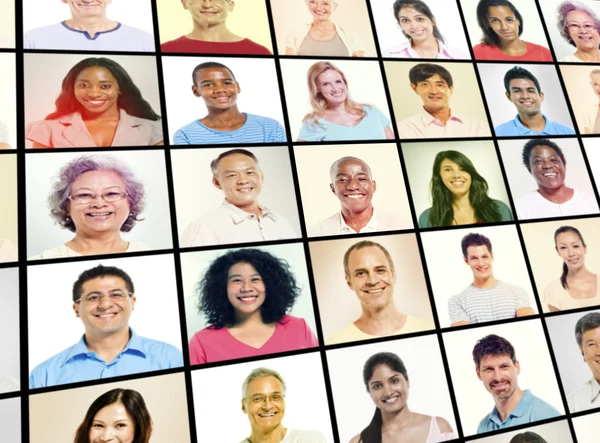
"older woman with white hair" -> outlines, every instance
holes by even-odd
[[[575,53],[561,59],[560,61],[567,62],[600,62],[600,21],[594,11],[588,6],[582,3],[568,0],[560,4],[558,10],[558,28],[561,35],[569,44],[576,47]]]
[[[304,0],[312,18],[312,22],[304,25],[287,33],[285,55],[337,56],[342,57],[364,57],[366,53],[362,40],[357,34],[341,27],[331,20],[331,16],[338,7],[338,0]]]
[[[144,208],[144,186],[135,176],[132,170],[121,161],[110,156],[100,155],[87,155],[76,158],[62,168],[48,198],[51,215],[60,226],[75,233],[74,238],[64,244],[42,253],[32,259],[72,257],[88,255],[109,254],[139,251],[148,249],[142,244],[125,241],[121,236],[121,232],[129,232],[137,222],[143,220],[139,217]]]

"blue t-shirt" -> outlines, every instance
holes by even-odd
[[[389,118],[382,113],[379,109],[374,106],[363,106],[366,114],[360,123],[352,127],[340,125],[322,119],[318,119],[320,125],[316,125],[311,118],[303,122],[298,139],[304,141],[325,141],[348,140],[371,140],[386,139],[385,128],[391,124]]]
[[[245,113],[246,117],[246,121],[243,126],[238,129],[231,131],[220,131],[209,128],[203,124],[198,120],[196,120],[176,131],[174,135],[174,145],[216,144],[260,143],[277,143],[286,142],[287,138],[283,126],[277,121],[271,118]]]
[[[521,122],[518,115],[512,120],[497,126],[495,129],[496,136],[522,136],[529,135],[533,136],[542,135],[570,135],[575,134],[575,131],[571,128],[556,122],[551,121],[546,115],[542,114],[546,122],[543,130],[539,133],[524,126]]]
[[[511,209],[503,202],[499,200],[492,200],[496,203],[498,211],[500,212],[501,220],[499,221],[510,221],[514,220]],[[418,222],[419,228],[428,228],[432,227],[429,216],[430,216],[431,208],[428,208],[419,215]]]

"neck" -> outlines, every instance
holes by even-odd
[[[95,112],[91,112],[85,109],[82,110],[81,114],[83,121],[92,120],[99,122],[104,121],[118,121],[120,117],[120,111],[117,105],[114,105],[102,112],[97,113]]]
[[[227,29],[225,22],[215,24],[211,24],[194,22],[194,28],[190,33],[185,36],[191,39],[212,42],[230,42],[236,40],[237,36]]]
[[[539,129],[541,131],[545,126],[546,122],[541,112],[531,115],[523,114],[519,114],[519,119],[523,125],[529,129],[535,130]]]
[[[237,104],[236,104],[231,107],[226,109],[208,108],[208,114],[202,120],[206,121],[207,120],[216,123],[225,125],[233,123],[239,123],[239,121],[246,118],[244,114],[239,111]]]
[[[496,279],[492,274],[490,277],[484,278],[480,278],[474,277],[474,279],[472,285],[477,288],[489,288],[494,286],[498,283],[498,279]]]
[[[96,335],[86,332],[85,339],[88,350],[95,353],[106,362],[109,363],[124,349],[131,337],[130,329],[128,328],[123,328],[117,332],[105,335]]]
[[[574,193],[574,189],[571,188],[564,185],[560,187],[555,189],[550,188],[538,187],[538,192],[546,199],[552,202],[556,203],[561,204],[569,200],[573,197]]]
[[[71,18],[64,22],[70,27],[77,30],[86,31],[93,36],[95,33],[109,30],[115,27],[117,22],[108,19],[105,13],[94,16],[82,16],[73,14]]]
[[[411,38],[411,47],[415,50],[426,52],[431,51],[435,51],[439,52],[439,48],[438,41],[432,34],[430,37],[424,40],[416,41]]]
[[[524,393],[520,388],[517,388],[513,394],[509,398],[505,399],[501,399],[495,398],[495,404],[502,421],[504,421],[508,415],[516,408]]]
[[[586,278],[587,277],[594,276],[594,274],[590,271],[584,266],[581,267],[577,269],[568,269],[567,279],[570,280],[581,280]]]
[[[355,231],[358,232],[368,224],[372,217],[374,209],[373,209],[372,205],[370,205],[362,211],[358,212],[353,212],[347,208],[342,207],[341,212],[345,223]]]
[[[523,42],[518,38],[510,41],[504,41],[500,40],[498,46],[502,52],[512,55],[521,55],[525,53],[527,48],[524,42]]]
[[[325,113],[334,114],[345,114],[347,113],[346,106],[346,102],[344,101],[345,102],[337,103],[332,105],[332,104],[328,102],[325,111]]]
[[[319,31],[327,32],[331,30],[334,26],[333,22],[332,22],[329,18],[324,20],[318,19],[313,19],[313,21],[311,27]]]
[[[119,232],[108,231],[100,234],[95,233],[94,236],[90,236],[85,233],[77,232],[74,238],[70,241],[66,243],[66,246],[84,255],[92,254],[113,253],[117,250],[126,249],[129,243],[122,239]]]
[[[261,315],[260,310],[258,310],[248,315],[237,312],[235,315],[236,319],[236,323],[231,327],[240,328],[251,328],[257,326],[264,326],[265,324],[263,320]]]
[[[248,439],[251,443],[279,443],[284,439],[287,429],[280,424],[278,426],[272,429],[268,430],[263,430],[257,429],[253,427],[251,435]]]
[[[470,194],[467,190],[467,192],[457,195],[456,193],[453,197],[452,205],[455,209],[459,209],[469,208],[471,207],[470,198]]]
[[[259,220],[262,215],[262,211],[260,208],[259,202],[255,200],[255,201],[245,206],[240,206],[234,205],[235,206],[243,211],[247,213],[254,214]],[[226,199],[229,203],[233,205],[233,203],[230,202]]]
[[[448,107],[441,108],[433,110],[427,109],[429,108],[424,107],[425,110],[431,115],[445,125],[448,120],[450,119],[451,115],[451,109]]]
[[[575,56],[582,60],[587,61],[596,61],[600,59],[600,51],[596,48],[589,48],[581,49],[579,47],[575,53]]]
[[[398,411],[394,412],[386,412],[382,411],[382,431],[384,430],[390,434],[397,434],[393,431],[397,431],[404,428],[410,425],[414,417],[414,413],[410,410],[407,404],[402,408]]]
[[[392,301],[384,307],[380,309],[372,309],[363,307],[362,313],[359,319],[354,322],[355,326],[367,334],[380,336],[392,334],[400,329],[406,321],[406,315],[399,312],[396,308]]]

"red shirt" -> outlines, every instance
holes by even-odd
[[[510,61],[514,60],[533,61],[547,61],[552,62],[553,58],[549,50],[542,46],[528,42],[525,42],[527,49],[526,53],[521,55],[515,56],[508,55],[504,53],[496,46],[487,45],[480,43],[473,47],[474,57],[478,60],[495,60]]]
[[[271,51],[265,47],[254,42],[248,39],[244,39],[237,42],[210,42],[199,40],[195,40],[182,36],[180,38],[161,44],[161,52],[199,53],[230,54],[246,54],[255,55],[259,54],[272,55]]]

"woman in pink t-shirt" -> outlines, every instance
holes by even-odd
[[[304,319],[287,315],[302,292],[287,262],[265,251],[258,249],[243,249],[229,251],[212,262],[196,288],[199,301],[198,308],[200,313],[206,316],[209,326],[194,334],[189,344],[190,360],[191,364],[197,364],[262,355],[318,346],[318,340]]]
[[[483,32],[481,43],[474,46],[473,51],[476,60],[504,60],[545,61],[552,62],[553,58],[549,50],[542,46],[521,40],[520,37],[523,31],[523,18],[515,6],[509,0],[480,0],[477,7],[477,18],[479,26]]]

